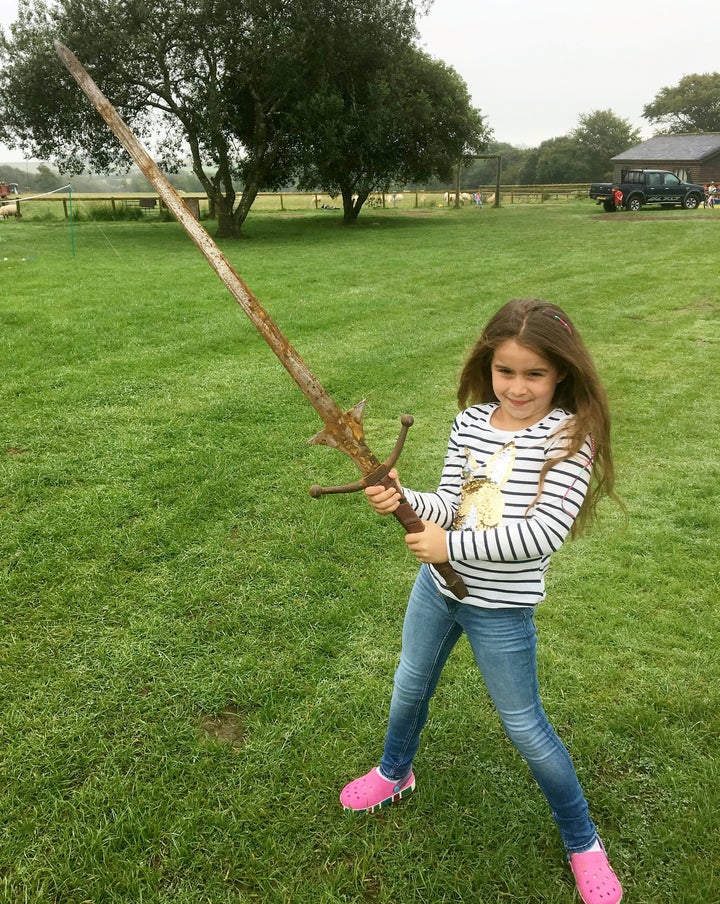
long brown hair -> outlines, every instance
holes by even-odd
[[[506,341],[514,340],[550,361],[564,377],[557,385],[552,404],[572,414],[572,419],[564,427],[567,437],[567,445],[562,456],[545,463],[540,476],[539,496],[548,470],[561,461],[576,455],[590,436],[593,444],[594,456],[590,488],[572,530],[573,535],[578,534],[594,520],[598,503],[604,495],[616,499],[610,432],[610,415],[606,393],[600,381],[593,359],[567,314],[558,306],[539,299],[514,299],[505,304],[489,321],[468,357],[461,374],[457,396],[460,407],[498,401],[492,387],[492,361],[496,349]]]

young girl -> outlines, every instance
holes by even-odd
[[[544,578],[551,554],[593,519],[599,499],[614,492],[608,403],[590,355],[566,313],[546,301],[512,300],[492,317],[464,365],[457,394],[461,410],[452,427],[439,488],[432,494],[403,488],[403,494],[424,523],[424,532],[406,534],[407,545],[422,565],[408,603],[403,630],[400,664],[396,672],[383,755],[379,766],[344,787],[340,798],[344,809],[369,813],[405,797],[416,788],[412,765],[433,693],[450,652],[464,632],[508,736],[525,759],[548,802],[566,848],[582,900],[587,904],[618,904],[623,893],[602,846],[569,755],[547,719],[538,692],[534,608],[545,597]],[[394,512],[402,498],[399,490],[378,485],[365,490],[369,503],[379,515]],[[460,602],[432,565],[449,561],[469,592]]]

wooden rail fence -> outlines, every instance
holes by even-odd
[[[536,203],[587,198],[590,184],[552,185],[501,185],[501,204]],[[427,209],[455,205],[455,191],[418,191],[414,190],[372,194],[366,203],[366,209]],[[254,205],[254,209],[265,210],[342,209],[341,199],[321,192],[259,192]],[[149,213],[164,212],[163,201],[154,193],[123,193],[72,193],[72,201],[81,207],[98,204],[109,205],[112,216],[119,215],[121,210],[134,207]],[[62,203],[65,219],[70,217],[69,195],[51,194],[43,197],[26,199],[17,196],[11,200],[17,204],[21,214],[23,206],[42,203]],[[209,215],[210,205],[207,195],[187,193],[181,196],[197,217]],[[480,186],[472,189],[461,189],[461,193],[470,199],[461,203],[472,206],[475,192],[479,192],[485,205],[494,202],[495,186]]]

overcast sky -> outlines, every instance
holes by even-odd
[[[473,0],[435,0],[429,16],[420,19],[421,43],[427,52],[453,66],[468,85],[474,105],[480,108],[494,132],[495,139],[519,146],[536,146],[543,141],[570,132],[583,114],[609,109],[642,130],[643,138],[652,134],[641,114],[644,104],[651,102],[663,87],[677,84],[684,75],[720,71],[720,20],[718,0],[688,0],[676,6],[643,0]],[[16,16],[17,0],[0,0],[0,26],[6,28]],[[17,160],[19,155],[0,146],[0,160]]]
[[[663,87],[676,85],[684,75],[720,71],[720,20],[718,0],[687,0],[676,5],[640,0],[498,0],[485,3],[480,0],[435,0],[430,15],[421,21],[422,42],[428,53],[452,65],[466,81],[475,105],[482,110],[499,141],[531,146],[573,130],[582,114],[609,109],[643,131],[643,137],[651,136],[649,125],[642,117],[642,109]]]

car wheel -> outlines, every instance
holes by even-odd
[[[696,194],[688,194],[684,199],[682,203],[683,208],[687,210],[693,210],[699,207],[700,201],[700,197]]]
[[[631,196],[626,203],[626,209],[630,211],[639,211],[642,206],[642,199],[638,195],[634,196]]]

